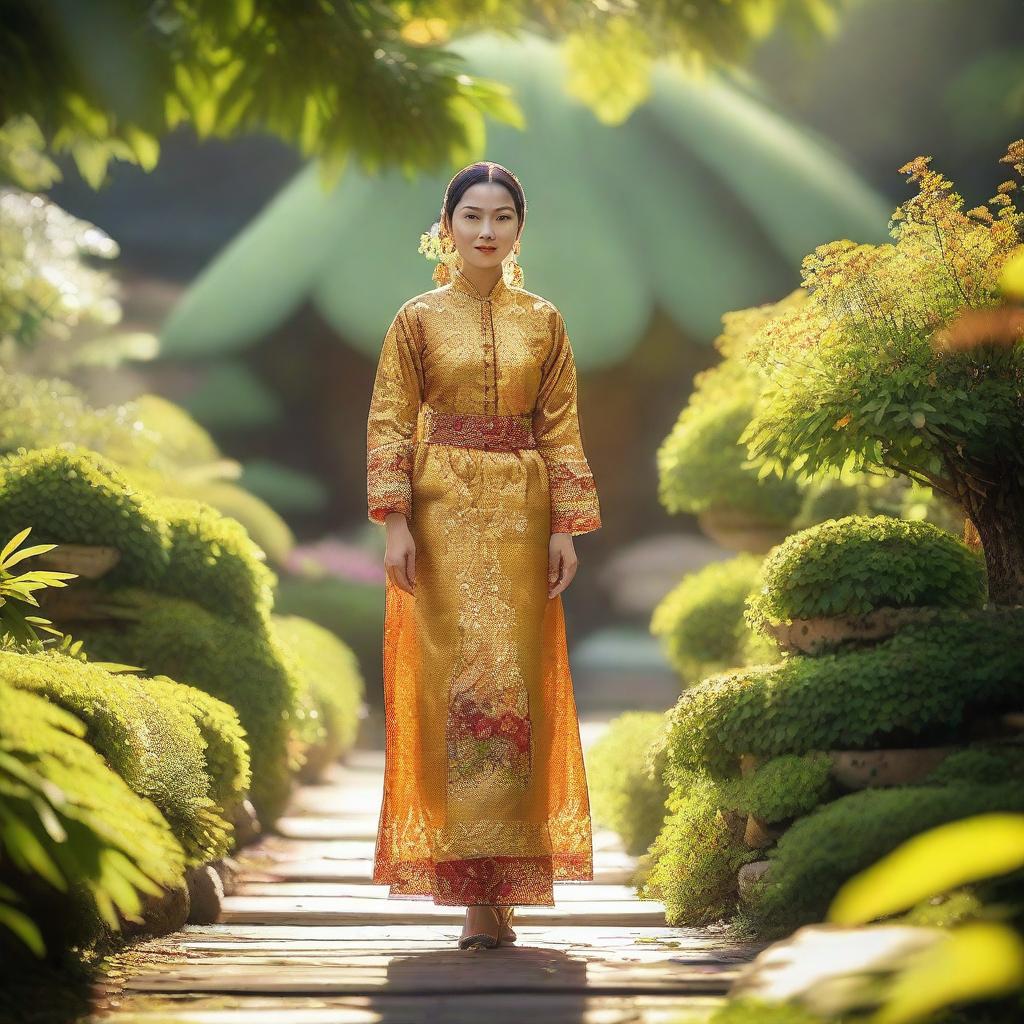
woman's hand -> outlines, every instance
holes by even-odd
[[[404,514],[400,512],[390,512],[385,517],[387,543],[384,561],[386,575],[400,588],[410,594],[415,595],[415,543]]]
[[[574,578],[578,562],[573,543],[572,535],[567,533],[556,533],[551,535],[549,545],[548,598],[553,598],[562,592]]]

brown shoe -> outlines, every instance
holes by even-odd
[[[505,918],[500,909],[494,906],[484,904],[494,914],[497,931],[493,933],[488,931],[470,933],[466,933],[464,924],[463,934],[459,938],[459,948],[465,949],[470,948],[497,948],[501,942],[501,931]]]

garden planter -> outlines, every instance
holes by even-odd
[[[717,508],[698,513],[697,518],[701,530],[712,540],[724,548],[735,551],[743,551],[759,554],[766,553],[777,544],[782,542],[791,532],[788,525],[778,525],[765,522],[727,508]]]
[[[97,579],[108,573],[121,560],[121,551],[111,546],[68,544],[61,543],[56,549],[36,555],[35,567],[40,570],[70,572],[87,579]]]
[[[180,930],[188,921],[190,906],[189,888],[183,884],[176,887],[162,890],[159,896],[146,896],[143,901],[141,912],[141,922],[126,921],[122,929],[125,936],[147,935],[160,936]]]
[[[255,841],[260,836],[262,829],[253,804],[249,799],[243,799],[231,809],[230,817],[234,829],[235,849],[239,849]]]
[[[839,785],[848,790],[858,790],[871,787],[894,786],[919,782],[932,771],[950,754],[963,748],[958,746],[921,748],[885,749],[870,751],[828,751],[832,761],[831,775]]]
[[[813,655],[823,653],[849,641],[876,641],[892,636],[906,624],[933,620],[941,610],[936,608],[899,608],[884,607],[859,615],[824,616],[807,619],[795,619],[788,623],[767,624],[766,628],[784,652]]]

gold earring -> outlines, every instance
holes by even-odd
[[[438,242],[438,261],[432,276],[434,281],[440,286],[448,283],[452,278],[453,270],[461,265],[462,258],[454,242],[453,236],[443,227],[439,229]]]
[[[520,241],[517,239],[513,246],[512,251],[503,263],[503,276],[506,284],[510,286],[521,288],[523,287],[523,272],[517,258],[520,251]]]

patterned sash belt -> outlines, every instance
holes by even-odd
[[[513,451],[526,448],[536,448],[536,442],[533,434],[531,414],[490,415],[479,413],[454,412],[426,407],[424,440],[428,442],[501,451]]]

